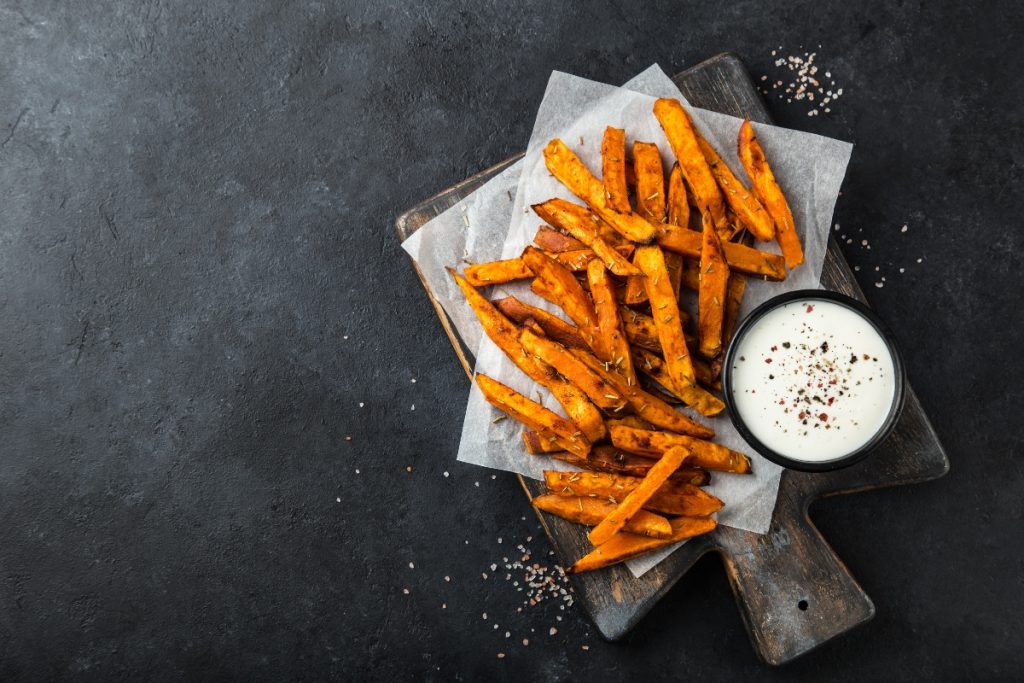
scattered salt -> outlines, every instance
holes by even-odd
[[[410,569],[414,569],[415,567],[414,562],[409,562],[409,567]]]
[[[359,405],[360,408],[364,407],[364,403],[362,402],[360,402]]]
[[[907,226],[906,224],[902,226],[901,231],[903,233],[907,232],[908,230],[908,224]]]
[[[444,477],[447,478],[450,476],[448,471],[444,471],[443,474]]]

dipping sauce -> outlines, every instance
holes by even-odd
[[[831,300],[810,298],[791,300],[768,311],[744,329],[736,341],[729,373],[733,408],[752,435],[766,447],[784,457],[807,462],[824,462],[841,458],[861,448],[885,426],[896,397],[896,368],[887,343],[876,327],[858,311]]]

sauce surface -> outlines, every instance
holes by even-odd
[[[836,302],[812,298],[788,302],[768,312],[744,332],[731,362],[733,405],[752,434],[771,450],[796,460],[820,462],[837,459],[860,448],[882,428],[895,398],[895,365],[884,339],[873,325],[859,313]]]

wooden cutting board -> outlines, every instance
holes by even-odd
[[[705,552],[720,552],[746,626],[759,658],[772,665],[784,664],[873,617],[874,605],[808,518],[808,506],[817,498],[925,481],[943,476],[949,469],[947,457],[911,386],[909,387],[903,416],[887,441],[868,460],[847,469],[826,473],[783,472],[771,529],[765,536],[721,526],[712,534],[693,539],[648,573],[636,579],[623,565],[571,577],[578,598],[605,639],[615,640],[626,634]],[[769,124],[771,120],[741,60],[726,52],[676,75],[673,80],[692,105]],[[402,241],[431,219],[457,203],[522,155],[481,172],[429,199],[400,216],[395,226]],[[562,566],[567,566],[590,549],[583,527],[549,515],[537,513]],[[864,301],[863,295],[835,240],[830,241],[822,276],[822,285]],[[473,363],[425,282],[426,290],[468,376],[472,378]],[[544,493],[544,483],[519,477],[529,497]]]

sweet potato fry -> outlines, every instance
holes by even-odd
[[[543,338],[525,329],[520,332],[519,342],[524,350],[534,358],[553,368],[568,381],[583,392],[600,408],[610,411],[620,411],[626,403],[626,398],[617,393],[615,389],[599,375],[589,368],[561,345],[550,339]]]
[[[599,219],[584,207],[574,204],[563,199],[556,198],[532,206],[535,213],[550,224],[568,232],[581,242],[587,245],[607,266],[614,274],[621,276],[636,275],[640,272],[612,246],[600,237],[598,229]]]
[[[589,345],[576,328],[555,315],[544,310],[524,303],[515,297],[509,296],[493,302],[501,312],[511,320],[520,324],[531,318],[543,329],[547,337],[567,347],[585,349],[589,349]]]
[[[590,552],[565,571],[569,574],[576,574],[601,569],[628,560],[656,549],[664,547],[683,540],[711,532],[716,528],[717,524],[711,517],[681,517],[669,521],[673,530],[671,539],[657,539],[621,532],[599,547]]]
[[[597,498],[560,496],[553,494],[544,494],[533,498],[532,503],[536,508],[570,521],[592,527],[598,525],[607,516],[616,509],[613,504]],[[656,538],[669,538],[672,534],[672,528],[667,519],[661,515],[641,510],[624,525],[623,531],[640,536]]]
[[[516,258],[469,265],[464,269],[464,278],[475,287],[479,287],[510,282],[515,280],[532,278],[533,274],[522,259]]]
[[[749,275],[769,280],[778,281],[784,280],[786,276],[785,263],[781,256],[758,250],[748,246],[733,242],[725,242],[722,246],[727,261],[731,269]],[[670,250],[692,259],[699,259],[702,247],[702,233],[697,231],[665,224],[661,228],[657,242],[663,249]]]
[[[663,254],[669,279],[673,292],[678,300],[680,294],[684,264],[684,259],[681,255],[674,252],[663,250]]]
[[[729,219],[736,218],[759,240],[768,241],[774,238],[774,225],[771,217],[758,200],[755,195],[738,180],[716,151],[699,133],[697,139],[701,150],[720,188],[723,197],[735,216],[727,216],[727,224],[733,224],[737,221]],[[730,229],[726,234],[719,232],[719,237],[726,241],[731,238],[734,230]]]
[[[464,276],[469,283],[477,287],[506,283],[517,280],[530,278],[534,275],[522,258],[509,259],[469,265],[465,268]],[[581,272],[586,270],[587,264],[598,257],[590,248],[560,252],[544,253],[551,258],[573,272]],[[625,261],[625,257],[620,253],[632,253],[632,246],[624,246],[613,249]]]
[[[534,237],[534,244],[547,252],[558,253],[568,251],[587,249],[586,245],[575,238],[565,234],[546,225],[541,225]]]
[[[658,339],[656,326],[652,317],[632,310],[625,306],[620,306],[620,313],[626,336],[631,345],[645,349],[660,352],[661,348]]]
[[[619,307],[615,299],[615,291],[607,270],[602,262],[595,260],[588,265],[587,275],[598,320],[598,326],[595,336],[598,341],[596,347],[605,353],[596,353],[601,359],[612,363],[612,369],[626,378],[631,385],[636,383],[636,376],[629,344],[624,332],[619,313]]]
[[[621,417],[606,419],[606,423],[609,428],[614,425],[630,427],[635,429],[654,430],[656,426],[635,415],[626,415]]]
[[[722,336],[722,343],[725,347],[731,341],[738,319],[740,307],[746,287],[747,279],[744,275],[737,273],[730,273],[726,294],[726,300]]]
[[[644,284],[644,277],[641,275],[628,277],[625,285],[620,292],[620,298],[622,303],[628,306],[636,306],[647,302],[647,297],[646,288]]]
[[[659,456],[674,445],[684,445],[692,451],[692,457],[688,464],[706,469],[744,474],[751,471],[749,458],[743,454],[716,443],[686,436],[657,431],[641,430],[623,426],[613,426],[610,430],[612,441],[615,446],[629,452],[644,456]]]
[[[709,214],[703,214],[703,238],[700,268],[700,285],[698,293],[698,336],[700,344],[700,351],[706,358],[713,358],[720,353],[722,346],[722,333],[726,292],[729,276],[729,270],[718,235],[713,226]]]
[[[716,228],[723,231],[726,227],[725,208],[721,193],[701,150],[697,141],[697,132],[689,115],[678,100],[661,98],[654,103],[654,112],[679,163],[682,173],[688,184],[699,207],[704,211],[710,212]]]
[[[610,445],[599,445],[593,447],[588,457],[584,458],[565,451],[552,452],[541,450],[544,446],[539,436],[531,432],[524,432],[524,442],[526,433],[532,434],[535,440],[530,445],[538,449],[534,454],[549,453],[551,457],[586,470],[639,477],[645,476],[655,462],[647,457],[627,452]],[[710,480],[710,476],[706,470],[683,464],[669,479],[673,481],[701,486],[706,485]]]
[[[570,352],[613,387],[615,394],[624,396],[638,416],[660,428],[701,438],[710,438],[715,435],[712,429],[694,421],[674,409],[664,401],[636,386],[627,384],[626,380],[616,373],[611,372],[606,366],[593,355],[578,349],[574,349]]]
[[[597,257],[593,250],[589,249],[581,249],[562,252],[543,252],[550,258],[561,264],[573,272],[581,272],[585,271],[588,264]]]
[[[678,302],[673,292],[668,276],[661,248],[656,246],[640,247],[636,253],[636,264],[646,275],[646,286],[659,341],[666,362],[668,374],[672,377],[675,385],[680,388],[693,385],[696,380],[686,343],[679,314]]]
[[[565,450],[584,457],[589,453],[590,443],[581,431],[572,423],[499,382],[479,373],[476,377],[477,383],[487,401],[510,416],[533,430],[551,434]]]
[[[683,181],[681,169],[677,161],[673,166],[669,175],[667,194],[667,222],[672,225],[685,228],[689,226],[690,210],[686,189]]]
[[[667,450],[635,488],[588,534],[588,539],[596,546],[600,546],[625,527],[630,520],[641,511],[643,507],[669,478],[672,473],[690,456],[690,450],[681,445]]]
[[[791,269],[802,263],[804,259],[801,245],[793,217],[784,194],[777,182],[749,121],[744,121],[740,129],[738,140],[738,155],[751,181],[753,190],[775,223],[775,235],[786,262],[787,267]]]
[[[559,302],[556,296],[540,278],[534,278],[531,282],[531,291],[538,296],[551,303],[558,306]]]
[[[693,358],[695,372],[698,383],[707,389],[713,389],[721,391],[721,384],[718,380],[718,376],[720,372],[720,368],[716,368],[703,359],[698,357]],[[719,363],[723,356],[720,356],[715,359],[715,363]]]
[[[556,302],[575,323],[578,329],[584,334],[588,341],[597,323],[596,313],[590,300],[586,293],[570,271],[533,247],[526,247],[522,257],[529,267],[544,284],[546,289],[554,298]]]
[[[637,214],[627,211],[617,211],[608,204],[603,184],[595,177],[572,150],[559,139],[554,139],[548,143],[544,151],[546,165],[551,174],[589,206],[605,222],[629,240],[640,243],[647,243],[654,239],[656,227]]]
[[[519,331],[502,313],[464,279],[452,270],[453,276],[490,339],[528,376],[551,392],[573,422],[588,440],[594,441],[604,436],[605,430],[601,414],[584,393],[561,377],[549,366],[539,363],[523,351],[518,339]]]
[[[631,207],[629,202],[626,175],[625,143],[625,133],[623,129],[615,128],[610,126],[605,129],[601,145],[602,171],[603,184],[608,205],[616,211],[625,212],[631,211]]]
[[[527,452],[532,455],[537,455],[561,453],[565,453],[554,437],[550,435],[542,435],[541,433],[527,429],[520,434]],[[573,455],[572,457],[581,457]]]
[[[636,349],[635,354],[635,363],[638,370],[653,379],[675,395],[680,396],[677,392],[672,379],[667,372],[664,360],[651,352],[644,349]],[[692,386],[688,388],[691,399],[695,401],[694,408],[703,415],[712,416],[719,414],[726,406],[719,398],[699,387]],[[695,374],[700,382],[700,375],[711,371],[706,363],[701,363],[704,372],[697,373],[697,364],[695,361],[694,366]]]
[[[636,212],[654,224],[662,224],[665,220],[666,195],[664,187],[664,174],[660,152],[656,144],[638,141],[633,143],[633,154],[634,170],[636,177]]]
[[[617,505],[632,491],[640,485],[642,478],[594,472],[566,472],[544,471],[545,481],[550,492],[560,495],[570,495],[602,498]],[[688,484],[666,481],[660,485],[654,494],[643,507],[649,510],[670,515],[705,516],[713,513],[722,508],[722,501],[698,487]]]

